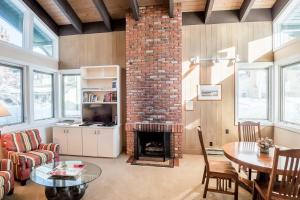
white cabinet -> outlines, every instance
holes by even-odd
[[[113,153],[114,147],[114,134],[113,129],[101,129],[100,131],[99,129],[98,142],[98,156],[103,157],[114,157],[114,151]]]
[[[68,142],[67,135],[65,131],[65,128],[59,127],[54,127],[53,130],[53,142],[60,145],[60,153],[63,154],[68,154]]]
[[[82,137],[81,128],[58,127],[54,127],[53,130],[53,142],[59,144],[60,146],[60,152],[61,154],[74,155],[82,155]]]
[[[97,157],[98,155],[98,135],[97,133],[99,130],[91,128],[85,128],[82,130],[83,138],[82,142],[83,144],[83,155],[86,156],[92,156]]]
[[[60,145],[60,153],[66,155],[72,155],[98,157],[118,157],[121,151],[121,135],[120,126],[108,127],[73,127],[61,126],[53,127],[53,142]]]

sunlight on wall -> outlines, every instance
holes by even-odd
[[[248,62],[250,63],[258,60],[266,55],[271,52],[272,52],[272,36],[267,36],[269,37],[266,37],[252,41],[248,43]]]
[[[183,101],[188,100],[192,100],[196,98],[197,96],[197,86],[200,82],[200,65],[193,65],[189,62],[191,61],[184,61],[182,65],[182,78],[183,78],[182,82],[182,86],[183,96],[182,94]]]
[[[231,61],[233,60],[221,60],[217,63],[213,63],[215,64],[212,66],[210,77],[211,75],[211,84],[222,84],[223,81],[229,77],[234,74],[234,63]]]

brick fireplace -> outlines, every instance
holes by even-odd
[[[129,12],[126,17],[126,82],[127,92],[126,96],[127,100],[126,132],[127,152],[128,156],[134,156],[135,145],[135,135],[136,131],[155,133],[170,132],[170,146],[171,158],[182,158],[182,100],[181,89],[182,43],[182,34],[181,30],[182,22],[181,9],[180,5],[176,5],[174,9],[174,19],[168,16],[168,6],[158,6],[140,7],[140,20],[136,22]]]

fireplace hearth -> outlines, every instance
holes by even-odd
[[[162,161],[165,162],[166,160],[171,158],[171,132],[147,132],[135,130],[135,137],[134,158],[137,160],[148,160],[146,159],[154,160],[156,157],[158,161]]]

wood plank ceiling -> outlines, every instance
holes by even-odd
[[[204,23],[215,23],[215,20],[209,20],[213,15],[219,11],[223,12],[228,11],[236,11],[240,10],[240,12],[236,12],[237,19],[244,21],[251,10],[268,10],[269,16],[272,16],[273,11],[272,9],[277,2],[286,2],[289,0],[23,0],[27,5],[30,4],[34,6],[36,14],[40,13],[41,8],[43,10],[43,14],[47,13],[49,17],[57,24],[57,34],[59,34],[61,28],[68,29],[69,30],[71,25],[76,28],[78,33],[85,32],[84,30],[88,24],[97,22],[105,25],[108,32],[115,29],[111,27],[114,25],[113,21],[120,19],[124,20],[126,14],[131,8],[132,12],[134,8],[137,14],[138,12],[138,7],[163,4],[169,5],[169,14],[172,18],[172,8],[175,3],[181,3],[183,13],[190,13],[203,12],[205,17]],[[70,17],[69,13],[75,13],[75,16]],[[134,19],[138,20],[139,16],[138,14]],[[82,31],[77,27],[82,25]],[[69,11],[64,10],[65,5]],[[78,24],[78,19],[80,20],[81,24]],[[208,2],[210,6],[206,8]],[[183,18],[187,16],[184,14]],[[125,21],[122,22],[124,25]],[[75,18],[75,20],[71,18]]]

